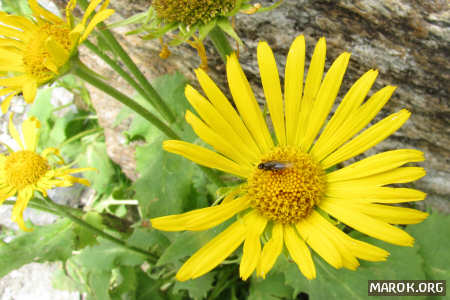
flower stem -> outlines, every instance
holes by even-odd
[[[82,79],[116,99],[133,110],[151,123],[169,137],[173,139],[180,139],[180,137],[167,125],[159,119],[159,118],[129,97],[114,88],[100,79],[76,57],[74,57],[73,62],[72,73]]]
[[[153,87],[142,72],[139,69],[134,62],[123,48],[118,42],[110,31],[106,29],[100,31],[103,36],[111,48],[111,49],[122,61],[129,70],[134,76],[145,92],[146,99],[152,99],[152,105],[172,124],[175,120],[174,114]]]
[[[226,37],[223,31],[217,26],[216,26],[209,32],[208,36],[211,40],[214,46],[220,55],[225,64],[226,62],[226,57],[231,54],[233,50]]]
[[[87,229],[101,237],[106,239],[116,244],[134,252],[145,255],[153,264],[157,261],[157,257],[152,253],[136,247],[128,245],[124,241],[113,236],[95,227],[70,213],[64,206],[56,205],[52,200],[47,197],[44,197],[46,204],[52,209],[59,213],[60,215],[69,219],[76,224]]]
[[[157,108],[157,105],[154,100],[152,96],[146,91],[148,90],[143,89],[139,83],[135,81],[135,79],[122,68],[117,62],[112,59],[94,44],[87,39],[84,43],[85,46],[93,52],[111,67],[115,71],[126,81],[144,98],[154,107]],[[171,119],[162,111],[161,113],[163,117],[165,117],[167,121],[172,122],[174,121]]]

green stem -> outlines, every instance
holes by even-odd
[[[170,123],[174,123],[175,119],[174,114],[153,87],[144,75],[139,69],[134,62],[123,48],[118,42],[110,31],[105,29],[100,31],[100,32],[106,40],[109,45],[114,53],[119,57],[129,70],[135,77],[138,82],[142,87],[145,91],[146,98],[151,99],[153,105]]]
[[[169,137],[173,139],[180,139],[178,135],[167,125],[159,119],[159,118],[129,97],[112,87],[108,84],[98,78],[97,76],[93,75],[93,72],[88,68],[76,57],[74,57],[73,62],[72,73],[82,79],[116,99],[133,110],[151,123]]]
[[[55,215],[59,215],[57,212],[47,207],[39,205],[39,204],[34,203],[30,202],[27,206],[31,208],[39,210],[45,212],[50,213]],[[5,205],[10,205],[12,206],[16,204],[16,201],[11,200],[7,200],[2,203]]]
[[[101,237],[106,239],[116,244],[134,252],[145,255],[153,263],[157,262],[157,257],[152,253],[136,247],[128,245],[124,241],[113,236],[97,228],[77,217],[70,213],[66,208],[66,207],[55,204],[52,200],[47,197],[44,197],[46,204],[56,211],[62,216],[66,217],[72,221],[76,224],[87,229]]]
[[[217,26],[216,26],[209,32],[208,36],[211,40],[214,46],[220,55],[225,64],[226,62],[226,57],[231,54],[232,54],[233,50],[226,37],[223,31]]]
[[[144,89],[142,88],[140,84],[135,81],[133,77],[126,72],[117,62],[112,59],[95,45],[88,40],[86,40],[84,44],[89,49],[102,59],[105,62],[125,80],[144,98],[151,104],[155,107],[156,106],[151,95]],[[172,122],[172,119],[167,121]]]
[[[88,135],[89,135],[101,132],[103,131],[103,128],[98,127],[100,128],[95,128],[84,131],[75,135],[61,143],[58,147],[58,149],[59,149],[68,144],[78,139],[80,139]]]

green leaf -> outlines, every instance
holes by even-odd
[[[351,235],[355,238],[380,247],[391,253],[385,262],[371,262],[360,260],[361,264],[356,271],[344,269],[335,269],[317,255],[313,254],[314,261],[316,266],[317,278],[313,280],[307,280],[300,272],[296,264],[288,261],[284,255],[279,257],[276,269],[284,273],[286,280],[286,284],[294,288],[294,295],[301,291],[308,293],[311,299],[367,299],[368,280],[400,280],[404,279],[415,280],[426,279],[423,269],[423,260],[418,253],[418,246],[412,247],[404,247],[393,245],[368,237],[354,231]],[[410,299],[422,299],[419,297],[413,297]]]
[[[161,280],[156,280],[151,278],[146,274],[142,271],[138,270],[137,275],[138,283],[136,291],[136,300],[169,300],[182,299],[182,296],[173,295],[166,290],[162,291],[161,286],[165,283]]]
[[[113,164],[106,152],[106,146],[104,142],[92,141],[91,143],[87,144],[85,150],[84,155],[80,156],[79,164],[83,167],[93,167],[98,171],[85,172],[84,175],[91,183],[93,188],[99,193],[103,193],[108,194],[113,190],[114,186],[114,182],[113,178],[115,174],[115,169]]]
[[[220,232],[219,228],[214,228],[209,230],[200,232],[192,232],[188,231],[178,234],[174,241],[172,243],[165,251],[161,256],[157,264],[160,266],[169,263],[175,263],[179,260],[187,256],[191,255],[198,250]],[[218,227],[222,228],[226,225],[218,226]]]
[[[31,14],[31,10],[28,5],[27,0],[2,0],[1,2],[3,11],[11,14],[24,16],[29,15]]]
[[[0,245],[0,278],[12,271],[32,262],[41,262],[62,260],[63,261],[71,256],[74,245],[74,235],[72,222],[63,219],[52,225],[35,227],[33,232],[24,233],[14,238],[11,242]]]
[[[218,19],[217,23],[217,27],[218,26],[226,33],[239,43],[239,45],[243,46],[242,40],[239,37],[233,28],[228,18],[223,17],[223,18]]]
[[[208,292],[213,288],[213,285],[215,274],[211,272],[199,278],[182,282],[177,281],[173,289],[174,293],[176,293],[181,290],[186,290],[191,298],[195,300],[198,300],[206,298]]]
[[[155,250],[161,253],[165,249],[170,245],[170,241],[164,236],[162,232],[157,230],[151,229],[140,228],[136,228],[130,237],[127,241],[128,245],[136,247],[143,249],[150,249]]]
[[[276,273],[274,274],[270,274],[264,279],[257,279],[254,277],[251,278],[250,293],[248,300],[271,300],[288,299],[291,297],[293,289],[290,287],[285,285],[284,280],[285,280],[283,274]],[[316,299],[321,299],[320,297]]]
[[[450,279],[450,257],[449,253],[450,245],[450,215],[443,215],[436,212],[430,215],[425,221],[419,224],[408,226],[407,230],[416,240],[415,244],[417,245],[419,255],[424,259],[424,268],[426,276],[426,279],[435,280]]]
[[[103,270],[107,271],[119,266],[135,266],[141,264],[145,261],[145,256],[118,245],[106,240],[99,239],[99,244],[85,248],[80,253],[80,254],[74,257],[76,263],[88,269],[95,270]]]
[[[114,289],[110,292],[112,299],[135,299],[135,295],[137,286],[137,282],[136,267],[121,267],[113,270],[113,281]]]
[[[90,245],[93,245],[97,243],[97,236],[92,231],[87,229],[84,227],[75,224],[74,230],[77,236],[77,248],[80,249]],[[98,212],[90,211],[83,215],[82,218],[83,220],[98,229],[103,230],[102,216]]]
[[[89,286],[89,291],[88,295],[87,300],[110,300],[109,290],[110,286],[111,271],[95,271],[88,274],[87,282]]]

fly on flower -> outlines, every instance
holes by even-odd
[[[27,0],[32,11],[32,18],[11,15],[0,11],[0,72],[6,73],[6,77],[0,77],[0,96],[7,96],[0,106],[4,114],[8,109],[10,102],[15,95],[22,93],[27,103],[33,103],[38,87],[58,77],[68,71],[68,60],[76,54],[78,46],[88,37],[97,24],[109,17],[114,11],[106,8],[109,0],[95,0],[91,1],[81,22],[75,25],[74,18],[72,13],[76,5],[76,0],[70,0],[66,7],[66,21],[41,7],[36,0]],[[104,2],[96,13],[95,10],[102,1]]]
[[[17,144],[19,150],[15,151],[8,146],[9,153],[5,155],[0,153],[0,205],[7,199],[16,195],[16,202],[12,211],[12,220],[16,222],[23,231],[30,231],[23,219],[23,213],[35,191],[41,192],[46,197],[46,191],[55,187],[66,187],[78,183],[89,186],[89,182],[85,179],[72,176],[71,174],[93,170],[92,168],[71,168],[65,164],[57,148],[48,148],[39,153],[36,152],[39,136],[40,122],[34,117],[30,117],[23,122],[22,127],[22,139],[19,132],[14,125],[12,121],[13,116],[11,113],[9,124],[9,130],[10,134]],[[55,157],[58,161],[52,165],[49,157]]]
[[[276,138],[273,139],[246,77],[235,55],[228,57],[226,69],[229,86],[237,111],[205,72],[197,70],[197,77],[207,99],[190,86],[186,86],[186,97],[199,116],[187,110],[186,120],[201,139],[213,147],[214,151],[184,141],[170,140],[162,143],[165,150],[185,157],[201,165],[229,173],[243,179],[245,183],[218,205],[177,215],[159,217],[151,220],[153,227],[165,231],[206,230],[234,217],[234,222],[190,257],[177,273],[176,278],[181,281],[197,278],[213,269],[243,244],[243,253],[240,265],[240,275],[245,281],[255,270],[258,277],[266,277],[284,248],[307,279],[316,278],[316,270],[311,254],[311,249],[333,267],[356,270],[360,259],[371,261],[383,261],[390,254],[383,249],[350,237],[330,220],[335,219],[362,233],[396,245],[413,246],[414,238],[394,224],[415,224],[424,220],[428,214],[414,209],[389,205],[397,203],[423,200],[426,194],[416,189],[392,187],[387,185],[415,181],[426,174],[423,168],[403,165],[424,160],[423,152],[411,149],[398,149],[374,155],[337,170],[330,168],[360,154],[379,143],[398,129],[408,120],[410,113],[404,109],[390,115],[363,131],[389,99],[396,88],[388,85],[366,98],[378,74],[376,70],[370,70],[360,77],[347,92],[330,120],[326,122],[341,85],[350,57],[350,53],[343,53],[335,60],[324,77],[326,45],[324,37],[317,42],[305,81],[305,38],[299,35],[293,43],[287,57],[283,95],[274,55],[266,42],[259,42],[257,56],[265,96]],[[288,162],[293,165],[279,172],[265,170],[277,166],[277,162]],[[262,246],[262,236],[270,238]]]

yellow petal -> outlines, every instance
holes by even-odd
[[[330,241],[336,249],[341,257],[343,266],[344,267],[351,270],[355,270],[359,265],[359,263],[355,256],[351,251],[348,246],[348,244],[345,239],[339,238],[341,236],[346,234],[331,224],[317,212],[313,211],[308,219],[312,226],[316,228],[320,231],[324,238]]]
[[[52,37],[49,37],[46,41],[46,49],[48,50],[51,60],[58,68],[66,64],[70,56],[70,53],[62,46]]]
[[[13,122],[13,113],[10,113],[9,124],[9,132],[11,136],[16,142],[21,149],[24,150],[24,145],[23,147],[22,141],[20,135],[15,126]]]
[[[319,207],[347,225],[363,233],[378,239],[394,244],[402,246],[412,246],[415,240],[406,232],[399,228],[361,213],[355,210],[350,210],[343,207],[330,199],[326,199],[319,204]]]
[[[235,222],[200,249],[191,257],[185,262],[176,275],[176,279],[180,281],[185,281],[189,279],[193,279],[201,276],[208,272],[218,265],[236,249],[243,241],[245,237],[246,231],[243,220],[241,219]]]
[[[0,188],[0,205],[2,205],[4,201],[13,196],[16,194],[16,190],[13,188],[8,186],[5,188]]]
[[[26,48],[26,44],[20,41],[14,39],[4,38],[0,38],[0,47],[5,48],[11,48],[9,47],[15,48],[20,50],[24,50]]]
[[[298,235],[295,229],[290,225],[284,225],[284,241],[290,255],[297,265],[299,269],[306,278],[310,280],[316,278],[316,272],[314,264],[309,250],[305,243]]]
[[[75,9],[76,5],[76,0],[69,0],[69,2],[67,3],[65,11],[66,15],[66,19],[68,23],[69,26],[71,26],[71,22],[70,21],[73,17],[73,10]]]
[[[28,228],[25,224],[24,220],[23,219],[23,213],[28,204],[29,200],[32,198],[33,192],[32,188],[26,187],[23,189],[18,191],[18,194],[17,199],[12,211],[12,221],[16,222],[23,231],[32,231],[32,229]]]
[[[327,155],[335,149],[329,141],[341,128],[340,128],[356,110],[366,97],[378,74],[378,72],[374,70],[369,70],[355,82],[345,96],[331,119],[327,124],[324,130],[317,141],[312,148],[311,153],[316,159],[320,161]]]
[[[16,16],[12,15],[2,12],[0,12],[0,22],[7,25],[14,27],[17,29],[22,29],[20,30],[31,32],[29,31],[34,31],[38,28],[37,27],[34,23],[27,18],[22,16]]]
[[[429,214],[415,209],[403,207],[383,205],[379,204],[363,203],[350,203],[343,201],[341,201],[343,207],[347,207],[352,210],[356,210],[362,213],[388,223],[393,224],[416,224],[422,222]]]
[[[424,154],[420,151],[412,149],[401,149],[397,150],[386,151],[369,157],[326,175],[327,182],[335,182],[361,178],[373,175],[394,169],[403,165],[409,162],[418,162],[424,160]]]
[[[333,187],[335,188],[353,186],[381,186],[389,184],[394,184],[411,182],[419,179],[426,175],[424,168],[418,167],[403,167],[395,169],[373,175],[357,179],[350,180],[341,182],[333,182]]]
[[[304,92],[300,107],[300,112],[299,119],[296,136],[296,146],[304,138],[305,132],[307,125],[308,120],[311,113],[312,108],[314,99],[315,99],[320,87],[324,70],[326,54],[326,43],[325,38],[322,37],[317,43],[315,47],[311,61],[306,79],[305,84]]]
[[[241,151],[228,142],[210,128],[191,112],[187,110],[186,115],[186,120],[188,124],[190,124],[197,136],[210,145],[218,152],[223,154],[237,163],[246,166],[250,167],[252,166],[251,162],[247,158],[243,156]]]
[[[426,194],[418,190],[406,188],[376,187],[378,186],[355,186],[351,180],[347,182],[337,183],[331,183],[327,188],[326,194],[327,198],[332,198],[345,199],[346,201],[361,202],[395,203],[399,203],[415,201],[420,201],[426,198]]]
[[[1,104],[1,109],[3,114],[5,114],[7,112],[10,105],[10,103],[13,97],[19,93],[17,92],[16,92],[9,95],[5,98]]]
[[[25,83],[30,78],[25,75],[21,75],[19,76],[12,77],[6,78],[0,78],[0,86],[4,87],[17,88],[21,88]]]
[[[384,261],[389,254],[388,252],[383,249],[377,247],[367,243],[354,239],[348,235],[343,232],[335,226],[330,224],[325,218],[315,211],[311,215],[311,220],[314,220],[315,224],[322,229],[328,232],[329,238],[335,240],[335,245],[342,244],[347,249],[356,257],[370,261]],[[344,252],[340,251],[342,256]],[[344,260],[346,260],[343,255]]]
[[[246,178],[250,175],[251,171],[249,168],[245,168],[226,158],[212,151],[197,145],[196,145],[182,141],[175,140],[163,141],[163,147],[166,151],[180,155],[181,155],[192,161],[196,163],[210,168],[214,168],[225,172],[230,173],[243,178]]]
[[[41,125],[38,119],[32,116],[31,116],[22,123],[22,131],[24,138],[25,145],[25,149],[28,150],[35,152],[36,150],[38,140],[39,136],[39,129]]]
[[[341,257],[335,246],[321,233],[319,229],[315,227],[310,223],[308,219],[304,219],[304,220],[297,224],[296,225],[297,230],[304,241],[317,253],[326,261],[331,265],[337,269],[343,266]]]
[[[249,161],[256,162],[259,158],[259,150],[255,144],[254,148],[248,146],[244,140],[244,139],[239,136],[221,114],[210,102],[197,92],[194,88],[187,84],[185,91],[186,98],[195,109],[207,125],[214,131],[221,136],[231,144],[239,147],[242,153],[247,159]]]
[[[35,80],[31,80],[26,81],[23,87],[23,96],[26,102],[29,104],[33,103],[36,96],[37,90],[37,83]]]
[[[230,90],[241,117],[254,138],[262,153],[267,153],[273,146],[273,142],[264,119],[254,95],[235,54],[231,54],[227,60],[227,77]]]
[[[80,42],[83,42],[89,35],[92,31],[98,24],[111,16],[115,11],[111,9],[107,9],[102,11],[101,11],[95,15],[92,19],[81,37]]]
[[[294,146],[297,128],[299,121],[300,104],[302,100],[303,80],[304,74],[305,52],[305,40],[303,34],[295,39],[290,48],[287,58],[285,70],[285,115],[287,144]]]
[[[342,53],[333,63],[328,71],[318,92],[312,108],[312,112],[308,119],[305,133],[303,139],[300,140],[300,148],[306,151],[309,149],[323,125],[329,113],[338,93],[342,81],[350,58],[350,53]]]
[[[18,30],[13,28],[4,26],[0,24],[0,35],[2,35],[4,37],[13,38],[26,42],[30,39],[30,33],[31,32]]]
[[[274,223],[272,230],[272,235],[268,242],[264,246],[259,263],[257,267],[257,275],[265,279],[267,273],[271,270],[281,252],[283,248],[283,225],[279,223]]]
[[[78,46],[80,42],[80,38],[85,29],[85,27],[84,25],[80,23],[81,24],[77,24],[71,31],[69,35],[70,40],[73,47],[77,47],[77,44]]]
[[[211,124],[214,118],[209,122],[204,118],[204,114],[196,109],[201,116],[210,127],[215,128],[219,132],[232,133],[242,140],[241,144],[246,145],[242,148],[247,149],[258,157],[260,153],[259,149],[242,120],[239,116],[226,97],[209,76],[201,68],[194,71],[203,90],[213,105],[214,112],[217,110],[219,118],[217,118],[217,122],[224,120],[225,125],[214,126]],[[232,128],[223,131],[218,129],[226,126],[227,128],[231,127]],[[186,95],[189,101],[191,101],[187,95]],[[212,112],[212,109],[208,110]],[[186,91],[188,89],[187,85]]]
[[[91,0],[89,4],[85,11],[82,21],[82,24],[85,25],[86,25],[87,21],[90,16],[95,10],[98,5],[103,1],[101,0]]]
[[[52,13],[43,8],[38,4],[37,0],[28,0],[29,5],[33,12],[33,15],[37,18],[46,20],[56,24],[62,23],[64,21],[63,20]]]
[[[369,128],[352,140],[341,147],[321,162],[322,167],[326,169],[340,162],[344,161],[362,153],[368,149],[374,146],[389,136],[403,125],[408,119],[410,115],[409,111],[404,109],[396,113],[390,115]]]
[[[253,210],[253,211],[246,215],[244,219],[245,226],[247,230],[243,250],[243,254],[240,265],[240,276],[244,281],[252,274],[256,267],[259,261],[261,253],[261,246],[260,237],[264,230],[266,226],[268,220],[264,217],[260,216],[257,211]]]
[[[250,200],[246,197],[241,197],[223,204],[205,208],[197,209],[186,213],[168,216],[165,216],[151,219],[152,227],[153,227],[159,230],[168,231],[181,231],[186,230],[199,231],[211,228],[227,220],[236,214],[248,208],[250,204]]]
[[[275,58],[271,49],[266,42],[259,42],[257,50],[257,56],[263,88],[269,111],[279,145],[283,146],[286,145],[286,136],[282,94],[280,80]]]

